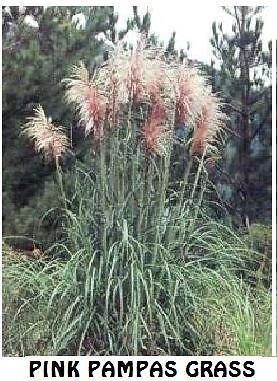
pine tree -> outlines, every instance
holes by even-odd
[[[226,13],[233,18],[232,34],[224,33],[222,23],[213,23],[213,37],[211,41],[214,55],[219,61],[221,66],[220,72],[216,76],[214,67],[212,70],[214,75],[213,86],[215,91],[221,90],[226,99],[228,113],[231,117],[231,134],[228,134],[228,142],[225,157],[226,161],[221,174],[221,182],[225,183],[225,190],[228,189],[228,197],[235,212],[239,212],[243,224],[247,225],[261,216],[268,214],[270,209],[271,179],[270,173],[271,163],[271,90],[270,81],[271,59],[271,43],[268,51],[264,49],[262,39],[263,22],[260,16],[263,7],[236,6],[232,8],[223,7]]]
[[[33,112],[33,108],[40,104],[46,107],[48,115],[58,123],[70,127],[72,123],[72,114],[68,107],[59,100],[63,98],[62,78],[69,74],[72,66],[82,60],[88,68],[93,65],[94,59],[101,49],[101,43],[95,40],[94,36],[98,33],[107,31],[113,36],[116,20],[113,7],[20,7],[12,6],[5,9],[2,14],[3,36],[3,141],[3,212],[4,234],[13,234],[20,235],[25,233],[31,237],[35,218],[39,219],[50,206],[41,204],[42,200],[49,200],[51,206],[51,196],[46,194],[41,197],[41,193],[47,193],[53,190],[51,185],[47,185],[51,180],[54,169],[51,165],[46,165],[35,159],[32,146],[22,139],[20,127]],[[77,155],[81,155],[85,149],[82,135],[73,129],[74,139],[80,142],[77,148]],[[74,15],[84,15],[85,21],[85,27],[72,21]],[[22,209],[31,206],[28,215],[21,213]],[[31,25],[26,22],[26,17],[31,21]]]
[[[136,29],[139,33],[143,33],[144,34],[146,38],[150,38],[151,39],[156,37],[153,35],[149,35],[150,31],[151,21],[151,16],[148,10],[146,12],[143,16],[140,16],[138,10],[138,6],[134,6],[132,7],[133,11],[133,16],[127,20],[127,25],[125,30],[119,31],[118,35],[121,40],[129,30],[133,30]]]

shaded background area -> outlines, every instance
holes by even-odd
[[[169,41],[161,41],[156,31],[151,29],[151,13],[140,14],[140,9],[133,7],[133,15],[127,22],[126,28],[120,31],[117,24],[118,16],[113,7],[4,7],[2,11],[3,45],[3,65],[2,69],[3,85],[3,235],[32,237],[41,245],[46,247],[55,242],[59,220],[58,211],[45,215],[49,209],[60,206],[55,183],[54,166],[46,165],[40,160],[36,160],[32,147],[20,134],[20,127],[39,102],[54,121],[68,127],[68,133],[74,143],[75,156],[68,156],[62,165],[67,173],[67,186],[70,187],[70,169],[75,158],[85,161],[89,154],[82,129],[76,129],[75,117],[63,101],[63,87],[61,81],[69,73],[71,66],[82,59],[91,72],[103,63],[117,38],[132,37],[136,31],[144,32],[155,45],[164,45],[170,55],[197,65],[207,74],[214,91],[220,93],[225,102],[226,112],[230,118],[225,137],[225,144],[221,151],[221,159],[211,165],[210,172],[211,180],[215,183],[218,194],[214,200],[221,203],[223,212],[217,216],[221,219],[227,218],[239,229],[255,224],[271,225],[271,44],[266,46],[262,38],[263,34],[262,7],[248,7],[226,8],[225,13],[233,26],[231,34],[226,32],[220,20],[210,26],[213,36],[210,43],[210,48],[214,58],[209,65],[198,61],[191,56],[189,43],[182,49],[176,49],[176,34],[173,30]],[[32,241],[14,237],[9,243],[21,248],[33,246]],[[182,163],[181,153],[176,152],[175,162]],[[173,176],[178,176],[178,166]],[[182,134],[182,128],[176,132]]]

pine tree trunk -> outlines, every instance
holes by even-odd
[[[249,209],[250,203],[249,171],[250,171],[249,165],[250,161],[250,145],[251,139],[250,134],[249,111],[250,82],[249,64],[247,48],[246,29],[246,23],[247,7],[241,5],[240,10],[241,16],[240,41],[241,39],[240,61],[241,90],[241,101],[242,113],[240,127],[240,172],[241,186],[242,202],[241,215],[243,223],[247,226],[249,225],[249,217],[250,211]]]

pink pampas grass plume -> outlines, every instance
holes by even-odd
[[[69,148],[69,142],[67,136],[66,136],[64,127],[60,126],[54,126],[48,118],[47,118],[41,105],[40,105],[34,110],[35,114],[33,117],[28,118],[28,122],[23,126],[23,133],[29,137],[34,142],[35,146],[35,150],[43,155],[46,161],[50,161],[57,158],[61,157]]]

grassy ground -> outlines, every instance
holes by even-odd
[[[67,252],[67,257],[54,259],[51,255],[39,258],[31,258],[15,252],[5,246],[3,252],[3,312],[4,330],[3,345],[4,355],[105,354],[162,354],[203,355],[220,354],[253,355],[271,355],[271,294],[265,277],[258,277],[254,258],[260,256],[245,245],[245,241],[221,228],[229,239],[218,238],[219,226],[210,224],[191,233],[190,250],[194,257],[183,263],[169,256],[165,250],[155,251],[158,259],[155,263],[145,260],[151,249],[129,240],[114,244],[110,251],[106,267],[98,253],[84,246],[75,252]],[[243,265],[254,269],[247,273]],[[65,255],[67,247],[60,247]]]
[[[185,172],[183,181],[173,189],[169,174],[170,158],[155,161],[143,156],[143,150],[134,155],[133,148],[128,146],[123,154],[119,144],[108,151],[113,153],[107,156],[102,145],[97,162],[87,168],[76,167],[68,182],[58,166],[58,177],[64,207],[60,224],[61,241],[57,242],[44,253],[29,257],[4,247],[3,256],[3,346],[5,355],[80,355],[96,354],[133,355],[150,354],[194,355],[229,354],[260,355],[271,354],[271,294],[270,290],[271,258],[268,228],[256,225],[247,232],[236,231],[224,221],[212,220],[210,204],[204,200],[212,192],[202,158],[191,165],[190,172]]]

